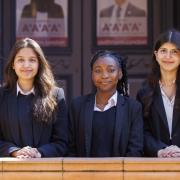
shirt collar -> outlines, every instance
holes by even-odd
[[[160,80],[159,82],[160,88],[162,96],[163,97],[165,97],[168,102],[173,103],[174,103],[175,99],[175,96],[173,96],[171,100],[170,100],[166,94],[163,89],[163,86]],[[172,83],[175,83],[175,79],[174,82]]]
[[[108,101],[108,104],[111,104],[112,106],[116,106],[117,102],[117,90],[111,97]]]
[[[128,2],[124,2],[120,7],[121,11],[120,13],[120,17],[122,20],[125,16],[126,10],[127,10]],[[116,3],[113,10],[113,14],[112,17],[115,18],[116,18],[117,10],[118,12],[119,7]]]
[[[17,97],[19,92],[24,95],[28,95],[32,93],[33,94],[35,94],[34,87],[29,91],[27,92],[23,92],[23,91],[20,87],[18,83],[17,81]]]
[[[103,111],[105,111],[111,108],[112,107],[117,105],[117,98],[118,94],[117,91],[109,98],[108,102]],[[95,101],[94,110],[98,111],[102,111],[96,106],[96,98],[95,96]]]

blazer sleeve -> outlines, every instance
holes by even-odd
[[[159,150],[164,148],[168,146],[167,144],[166,144],[154,137],[150,127],[151,127],[150,123],[150,119],[151,120],[153,119],[145,118],[145,117],[143,118],[144,124],[144,129],[143,127],[144,131],[144,155],[150,157],[157,157],[157,153]],[[137,93],[136,99],[142,104],[143,110],[144,108],[144,104],[142,98],[144,95],[145,91],[146,90],[142,89]]]
[[[143,126],[142,113],[142,109],[141,104],[136,101],[135,100],[132,104],[131,109],[131,120],[129,136],[128,144],[126,153],[126,157],[138,157],[142,156],[143,152]]]
[[[1,128],[2,128],[0,125],[0,157],[9,157],[11,152],[15,151],[20,149],[20,148],[16,146],[16,145],[11,142],[5,141],[3,137]],[[5,93],[4,92],[4,88],[2,87],[0,87],[0,103],[1,105],[4,100]]]
[[[145,156],[152,157],[157,157],[157,154],[160,149],[163,149],[168,146],[168,145],[164,143],[160,140],[159,140],[153,136],[151,130],[150,131],[150,126],[149,122],[145,120],[144,123],[144,150]]]
[[[50,138],[50,142],[39,147],[38,149],[40,153],[41,153],[43,157],[57,157],[57,156],[61,157],[66,155],[67,154],[68,146],[68,124],[67,113],[67,109],[64,98],[63,99],[64,93],[62,93],[62,89],[59,89],[59,87],[57,91],[56,89],[57,95],[57,100],[58,104],[57,107],[56,118],[52,126],[52,133]]]
[[[70,106],[69,109],[68,115],[69,121],[69,147],[68,156],[71,157],[75,157],[77,156],[76,143],[76,123],[74,122],[76,122],[75,118],[76,120],[76,116],[77,112],[76,107],[79,107],[79,104],[78,106],[74,105],[76,104],[75,101],[76,100],[72,101]]]
[[[10,154],[14,151],[21,149],[20,148],[16,146],[16,145],[11,142],[4,141],[3,138],[1,131],[1,128],[0,130],[0,157],[10,157]]]

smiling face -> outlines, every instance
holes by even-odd
[[[122,72],[119,66],[118,62],[111,57],[109,56],[104,56],[106,57],[101,57],[97,59],[93,65],[92,72],[92,80],[97,89],[97,91],[102,92],[110,93],[111,94],[115,92],[118,81],[122,76]]]
[[[177,72],[178,69],[180,64],[180,52],[174,44],[168,42],[166,43],[165,43],[161,46],[160,47],[157,52],[156,50],[154,53],[157,61],[160,66],[160,70],[162,71],[169,72]]]
[[[25,81],[32,83],[34,82],[34,79],[38,71],[39,66],[39,62],[37,57],[34,51],[30,48],[23,48],[19,50],[19,51],[16,55],[14,59],[14,62],[12,67],[15,71],[16,74],[18,78],[18,82]]]

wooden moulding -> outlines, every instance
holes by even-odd
[[[25,159],[7,158],[2,158],[0,161],[2,164],[2,171],[5,172],[13,172],[17,171],[22,172],[29,172],[27,171],[34,172],[62,172],[62,158],[51,158],[33,159]]]
[[[123,159],[121,158],[64,158],[63,161],[63,171],[92,171],[113,172],[122,172],[123,170]]]
[[[148,172],[146,171],[153,172],[180,172],[180,158],[125,158],[124,161],[124,171],[126,172],[130,171],[137,172]]]
[[[52,158],[32,159],[28,159],[4,158],[0,158],[0,180],[33,180],[38,179],[49,180],[53,179],[54,180],[76,180],[83,179],[90,180],[94,179],[97,180],[107,180],[111,179],[116,180],[161,180],[170,180],[168,179],[179,180],[180,178],[180,158],[166,158],[162,159],[158,158]]]

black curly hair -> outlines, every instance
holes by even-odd
[[[101,51],[97,51],[94,55],[91,60],[90,67],[91,67],[91,71],[92,71],[94,63],[95,63],[97,59],[104,57],[109,57],[113,58],[116,62],[118,62],[120,69],[121,67],[122,74],[122,78],[120,79],[119,80],[117,84],[117,91],[124,96],[128,96],[128,81],[127,77],[126,62],[127,57],[121,56],[118,52],[106,50],[99,50]]]

